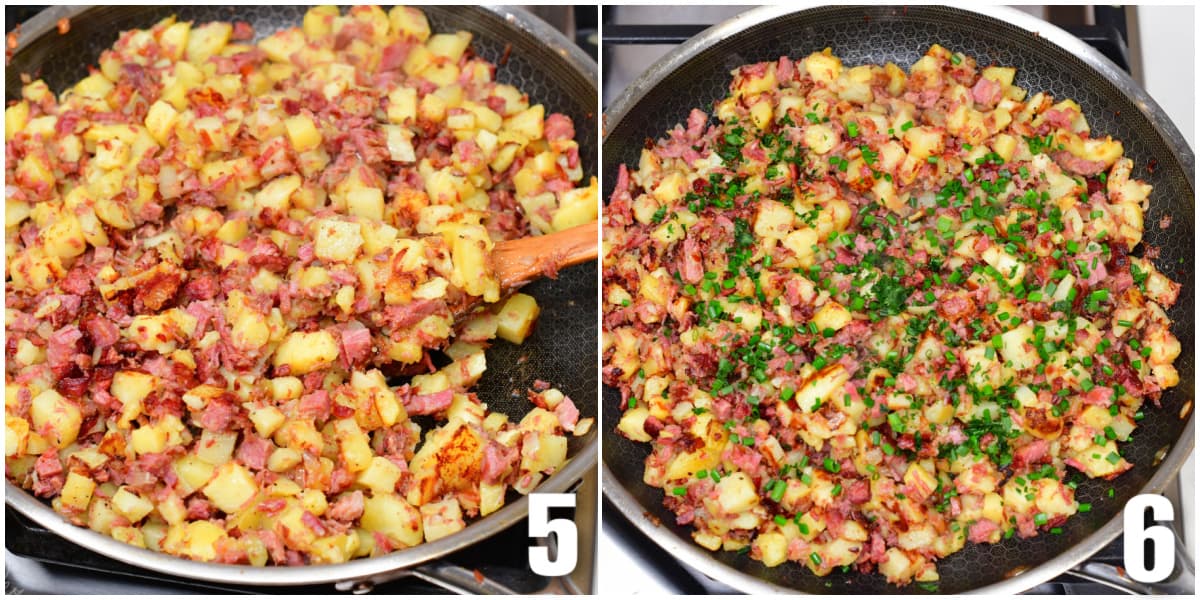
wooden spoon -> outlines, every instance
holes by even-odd
[[[550,234],[497,242],[488,258],[500,285],[501,298],[506,297],[521,287],[533,281],[553,274],[559,269],[594,260],[598,257],[598,222],[593,222]],[[390,362],[379,366],[387,377],[405,377],[428,372],[428,364],[424,362],[409,363]],[[450,305],[455,321],[460,324],[474,313],[476,308],[483,304],[482,298],[463,295],[460,300]]]
[[[598,221],[588,223],[550,234],[497,242],[489,256],[492,268],[498,280],[502,296],[506,296],[527,284],[542,277],[555,275],[557,270],[598,259]],[[473,298],[455,307],[454,312],[460,319],[481,303],[479,298]]]
[[[559,269],[598,259],[598,222],[593,222],[550,234],[503,241],[496,244],[490,255],[492,266],[499,282],[502,294],[507,294],[536,279],[546,276],[554,276]]]

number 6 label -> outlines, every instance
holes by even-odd
[[[1145,526],[1145,512],[1147,508],[1151,510],[1151,519],[1155,521],[1173,521],[1174,515],[1173,506],[1164,496],[1145,494],[1131,498],[1124,509],[1124,558],[1125,570],[1132,579],[1145,583],[1154,583],[1162,581],[1170,575],[1174,568],[1174,535],[1168,527],[1161,525]],[[1153,568],[1146,568],[1146,544],[1149,540],[1153,559]]]
[[[528,529],[530,538],[546,538],[553,535],[556,549],[555,557],[551,560],[549,547],[543,546],[534,546],[529,548],[529,568],[536,574],[549,577],[563,576],[572,573],[577,565],[578,537],[575,523],[567,519],[550,519],[550,508],[574,508],[576,504],[575,494],[561,493],[534,493],[529,496]]]

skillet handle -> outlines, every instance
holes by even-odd
[[[412,571],[413,576],[442,587],[459,594],[470,595],[518,595],[516,591],[496,581],[484,577],[464,568],[445,561],[435,561],[415,567]]]
[[[1121,565],[1097,560],[1088,560],[1069,570],[1068,574],[1113,588],[1124,593],[1150,595],[1194,595],[1196,590],[1195,585],[1195,566],[1192,558],[1184,543],[1182,534],[1174,527],[1169,527],[1174,534],[1175,548],[1175,568],[1165,580],[1154,583],[1144,583],[1132,579]]]
[[[478,575],[474,572],[444,560],[436,560],[409,568],[392,571],[364,578],[338,582],[334,587],[339,591],[358,595],[372,593],[376,586],[402,578],[413,577],[426,581],[448,591],[462,595],[518,595],[516,591],[494,580]]]

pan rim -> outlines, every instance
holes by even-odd
[[[1159,134],[1183,168],[1190,187],[1195,188],[1195,163],[1193,150],[1174,123],[1148,93],[1127,74],[1095,49],[1059,27],[1011,7],[959,5],[955,9],[1003,21],[1030,32],[1078,57],[1131,100]],[[602,148],[610,133],[638,103],[668,75],[717,42],[755,26],[788,15],[824,6],[814,2],[799,2],[786,5],[758,7],[739,14],[709,28],[675,48],[652,65],[625,89],[605,112]],[[603,492],[626,518],[644,535],[689,566],[744,593],[805,593],[796,589],[777,585],[739,571],[718,560],[714,554],[668,531],[669,535],[660,535],[665,530],[650,518],[643,507],[623,485],[606,461],[602,461]],[[1056,577],[1088,559],[1123,532],[1123,507],[1103,526],[1048,561],[1001,581],[969,590],[968,594],[1016,594]],[[1140,493],[1161,493],[1177,475],[1194,448],[1195,436],[1195,413],[1193,409],[1181,434],[1148,482],[1141,488]]]
[[[432,561],[488,538],[515,525],[528,515],[528,495],[522,495],[495,512],[442,539],[395,551],[379,557],[356,559],[341,564],[261,567],[207,563],[135,547],[70,522],[24,490],[6,479],[4,491],[5,504],[56,535],[84,548],[127,564],[179,577],[210,582],[265,586],[283,586],[382,580],[381,576]],[[521,7],[504,5],[474,5],[465,8],[481,9],[499,17],[509,25],[527,33],[549,48],[595,88],[599,66],[581,48],[548,23]],[[566,493],[598,463],[600,433],[593,427],[581,449],[531,493]],[[77,17],[95,6],[53,5],[20,25],[14,55],[44,35],[53,34],[60,19]]]

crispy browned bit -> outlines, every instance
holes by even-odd
[[[497,66],[505,66],[509,59],[512,51],[512,47],[511,43],[506,43],[501,57],[497,62]]]

